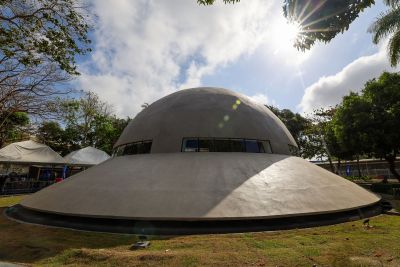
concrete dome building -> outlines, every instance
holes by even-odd
[[[115,145],[114,158],[24,198],[20,205],[8,210],[8,215],[19,220],[80,229],[119,232],[167,234],[266,230],[313,226],[347,221],[380,214],[379,197],[357,185],[291,154],[298,150],[295,141],[284,125],[269,109],[247,97],[225,89],[211,88],[193,88],[179,91],[156,101],[141,112],[130,122]]]

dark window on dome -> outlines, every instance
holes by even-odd
[[[123,151],[123,155],[130,155],[137,154],[138,152],[138,145],[140,144],[134,143],[130,143],[132,144],[127,144],[124,149]]]
[[[259,144],[258,146],[258,141],[256,140],[245,140],[245,144],[246,152],[255,153],[259,153],[260,151]]]
[[[152,144],[152,141],[143,141],[142,153],[150,153]]]
[[[198,138],[185,138],[183,139],[182,150],[184,152],[197,152],[199,151],[198,146]]]
[[[228,139],[215,139],[214,142],[215,148],[215,152],[232,152],[231,145],[231,141]]]
[[[253,140],[243,139],[221,138],[184,138],[182,144],[181,152],[237,152],[260,153],[272,153],[270,142],[266,140]]]
[[[213,139],[199,139],[199,152],[215,152],[214,141]]]
[[[231,152],[245,152],[245,148],[244,141],[243,139],[232,139],[230,140],[231,142]]]
[[[133,155],[138,154],[145,154],[150,153],[151,149],[152,141],[148,140],[144,141],[142,141],[130,143],[119,146],[116,148],[114,150],[113,156]]]

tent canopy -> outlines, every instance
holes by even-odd
[[[26,141],[18,142],[10,144],[0,149],[0,162],[13,163],[24,163],[47,164],[64,164],[65,162],[63,158],[56,152],[46,145],[30,140]]]
[[[97,149],[93,147],[86,147],[72,152],[65,156],[64,159],[67,164],[80,165],[96,165],[110,158],[110,156],[105,152],[101,150]]]

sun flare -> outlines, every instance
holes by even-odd
[[[270,24],[270,35],[268,40],[273,50],[273,55],[279,55],[284,58],[288,62],[297,64],[301,62],[308,57],[309,52],[298,51],[294,46],[295,41],[298,36],[301,32],[301,28],[300,24],[296,23],[289,23],[285,18],[280,18]]]

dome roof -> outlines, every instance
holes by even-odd
[[[246,231],[311,226],[341,222],[371,216],[381,212],[378,196],[347,180],[298,157],[289,155],[289,145],[295,145],[294,140],[285,127],[266,107],[255,103],[246,97],[224,89],[200,88],[184,90],[160,99],[145,109],[127,126],[116,145],[117,154],[109,160],[24,198],[18,207],[7,210],[10,216],[22,221],[88,230],[140,233],[154,231],[159,234],[192,233],[209,226],[205,232]],[[246,146],[238,152],[255,152],[247,149],[247,145],[255,140],[269,140],[273,151],[258,153],[233,153],[229,151],[211,150],[219,153],[181,153],[184,138],[196,138],[200,152],[200,138],[212,137],[213,146],[225,138],[233,149],[234,138]]]
[[[257,103],[248,97],[225,89],[205,87],[182,90],[167,96],[155,102],[138,114],[129,124],[121,135],[115,146],[145,140],[152,140],[151,153],[169,153],[180,152],[183,138],[188,137],[237,138],[246,139],[269,140],[274,154],[290,154],[288,145],[297,146],[294,139],[281,121],[265,106]]]

